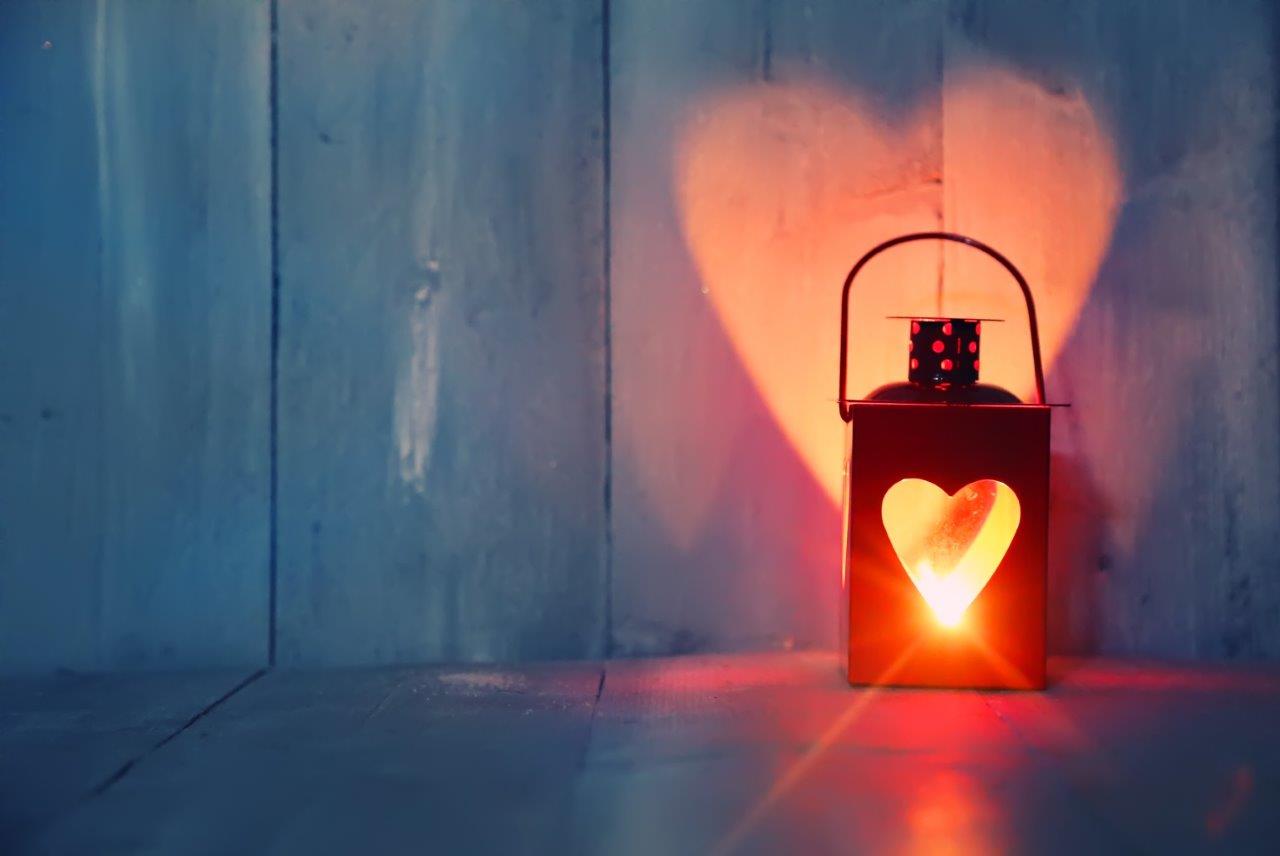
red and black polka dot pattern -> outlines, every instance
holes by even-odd
[[[979,374],[979,345],[981,329],[981,321],[969,319],[912,319],[909,347],[909,381],[929,387],[966,386],[977,383]]]

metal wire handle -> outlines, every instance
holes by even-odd
[[[863,255],[850,271],[844,282],[842,295],[840,339],[839,389],[838,407],[841,417],[846,423],[851,420],[852,414],[847,395],[848,326],[849,318],[849,296],[854,279],[864,266],[873,258],[882,252],[900,244],[921,240],[938,240],[951,241],[972,247],[983,252],[1001,264],[1013,277],[1021,289],[1025,300],[1029,324],[1036,389],[1037,404],[1045,404],[1045,392],[1038,326],[1033,297],[1029,286],[1022,274],[1005,256],[991,247],[975,239],[955,233],[936,231],[907,234],[882,242]]]

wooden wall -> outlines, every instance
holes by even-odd
[[[143,668],[263,662],[268,646],[270,283],[269,17],[266,5],[243,3],[12,3],[0,9],[0,314],[0,670]]]
[[[1278,409],[1277,220],[1277,20],[1273,4],[1196,2],[1051,4],[1052,15],[1036,14],[1032,4],[1003,1],[959,4],[953,10],[948,69],[998,61],[1038,83],[1050,98],[1073,97],[1093,103],[1113,142],[1124,186],[1092,289],[1065,339],[1050,378],[1050,396],[1073,403],[1055,421],[1056,514],[1051,574],[1051,637],[1058,648],[1212,658],[1280,655],[1280,529],[1280,413]],[[1030,262],[1046,270],[1068,268],[1081,248],[1063,240],[1073,223],[1045,218],[1039,245],[1023,251]],[[947,184],[953,225],[970,229],[963,184]]]
[[[998,0],[553,0],[549,2],[14,2],[0,6],[0,553],[0,671],[174,667],[218,663],[327,664],[449,659],[532,659],[829,645],[834,639],[842,430],[833,403],[836,292],[847,263],[877,239],[915,228],[953,227],[1003,246],[1033,279],[1044,317],[1051,399],[1073,405],[1055,415],[1050,629],[1055,650],[1204,658],[1280,656],[1280,417],[1277,357],[1276,16],[1267,2]],[[992,380],[1025,390],[1025,334],[995,275],[961,253],[918,247],[872,272],[857,301],[855,392],[901,374],[900,331],[885,315],[972,307],[1009,317],[983,340]]]
[[[334,0],[280,4],[280,336],[279,652],[282,663],[591,657],[602,655],[605,600],[603,102],[600,9],[571,1],[480,5],[466,0],[355,4]]]
[[[986,239],[1006,251],[1032,279],[1041,311],[1051,400],[1072,405],[1055,413],[1050,649],[1209,658],[1275,656],[1280,650],[1280,576],[1276,569],[1280,468],[1277,395],[1275,27],[1264,3],[869,2],[851,3],[615,3],[613,35],[614,614],[614,645],[623,653],[825,644],[833,637],[842,437],[834,406],[837,293],[844,272],[865,248],[898,232],[942,226]],[[1010,282],[958,250],[908,256],[858,286],[852,391],[859,394],[905,373],[902,329],[884,327],[883,315],[949,310],[1007,318],[984,337],[984,377],[1023,392],[1029,388],[1025,318]]]
[[[842,427],[834,402],[839,288],[852,254],[885,236],[941,225],[940,8],[937,4],[665,2],[615,3],[612,33],[613,133],[612,162],[614,405],[614,642],[621,653],[826,645],[834,641],[839,580],[839,499]],[[902,132],[892,144],[876,144],[877,132],[856,113],[864,105]],[[851,90],[849,104],[833,103],[841,89]],[[934,272],[926,268],[925,289],[934,293]],[[873,211],[862,217],[859,202],[870,199]]]

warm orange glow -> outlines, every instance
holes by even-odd
[[[988,238],[1019,266],[1032,286],[1037,306],[1046,375],[1050,372],[1079,315],[1109,244],[1122,196],[1122,179],[1113,143],[1080,89],[1050,94],[1041,84],[988,66],[986,57],[972,57],[973,66],[950,74],[945,94],[943,228]],[[1005,323],[983,327],[982,379],[1026,396],[1034,389],[1027,356],[1030,345],[1022,299],[993,260],[959,246],[943,246],[945,281],[940,316],[950,312],[1007,319]]]
[[[983,788],[970,776],[959,770],[939,769],[922,776],[917,784],[907,811],[908,835],[902,851],[923,856],[981,854],[1005,851],[1004,842],[1000,840],[1004,825],[997,806],[993,804]]]
[[[904,649],[871,686],[859,692],[835,720],[817,737],[803,754],[777,777],[764,795],[711,849],[711,854],[728,854],[736,851],[746,837],[769,811],[800,782],[847,730],[854,724],[875,698],[881,685],[891,683],[900,670],[915,654],[919,642]]]
[[[949,76],[939,103],[932,97],[904,116],[889,118],[854,90],[818,82],[768,83],[721,91],[689,109],[676,152],[675,193],[684,236],[706,294],[747,371],[787,438],[836,507],[840,491],[841,427],[833,408],[839,285],[857,255],[887,236],[946,227],[993,242],[1027,274],[1039,307],[1046,374],[1074,324],[1108,245],[1121,193],[1121,177],[1111,139],[1080,92],[1054,93],[982,57],[971,57],[967,68]],[[967,249],[920,244],[898,248],[867,267],[854,292],[850,393],[861,397],[883,382],[903,379],[907,370],[906,330],[885,315],[946,314],[1007,318],[983,332],[983,379],[1025,395],[1031,380],[1024,311],[1017,288],[984,257]]]
[[[961,621],[965,611],[986,586],[1007,551],[1020,522],[1021,508],[1016,494],[1002,482],[988,479],[973,482],[951,496],[929,481],[914,478],[899,481],[886,492],[882,505],[882,520],[897,557],[922,596],[942,625],[955,628]]]

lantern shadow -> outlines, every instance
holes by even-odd
[[[1225,469],[1232,461],[1221,453],[1237,399],[1219,383],[1221,368],[1205,350],[1202,319],[1211,316],[1217,297],[1202,285],[1216,280],[1212,260],[1202,252],[1186,254],[1170,250],[1168,236],[1214,214],[1179,210],[1155,192],[1127,201],[1089,297],[1051,375],[1051,397],[1073,405],[1056,413],[1050,569],[1050,639],[1055,652],[1086,655],[1108,652],[1210,653],[1227,657],[1250,653],[1256,641],[1248,621],[1230,620],[1214,629],[1187,619],[1224,590],[1223,575],[1248,580],[1248,565],[1237,561],[1246,551],[1247,504],[1242,502],[1246,476]],[[1248,258],[1243,247],[1227,247],[1233,258]],[[1204,412],[1223,413],[1221,421],[1196,418]]]
[[[1225,4],[1172,15],[1153,8],[1107,9],[1108,26],[1087,31],[1045,26],[1043,11],[1034,4],[1003,3],[999,14],[961,13],[953,20],[965,52],[981,63],[995,56],[1049,93],[1081,92],[1103,117],[1113,139],[1125,192],[1092,288],[1050,375],[1050,398],[1074,405],[1055,414],[1054,506],[1050,561],[1050,650],[1187,657],[1256,657],[1275,650],[1275,591],[1268,574],[1280,543],[1273,520],[1280,498],[1277,479],[1275,372],[1275,55],[1280,46],[1280,14],[1272,4]]]
[[[1046,626],[1048,654],[1092,654],[1098,651],[1097,623],[1101,619],[1096,574],[1090,570],[1090,561],[1097,570],[1105,570],[1106,554],[1102,546],[1105,533],[1102,511],[1104,500],[1083,462],[1069,454],[1050,452],[1050,507]],[[1061,410],[1055,416],[1055,428],[1061,432],[1064,415]]]
[[[714,394],[709,396],[696,380],[670,378],[668,402],[641,415],[647,448],[640,454],[615,454],[615,534],[612,653],[621,656],[655,656],[731,650],[831,648],[835,645],[840,583],[840,512],[782,431],[712,312],[705,312],[694,321],[700,361],[714,379]],[[660,457],[677,456],[689,444],[715,446],[715,454],[697,454],[668,471],[654,462]],[[642,472],[646,465],[663,472]],[[838,419],[833,401],[830,418]]]
[[[1105,130],[1080,98],[1052,98],[993,59],[977,55],[955,79],[905,94],[888,109],[864,69],[839,80],[816,80],[804,69],[782,81],[706,91],[680,131],[671,169],[674,192],[657,201],[651,191],[627,192],[650,217],[673,217],[684,238],[676,259],[666,252],[644,272],[683,280],[687,295],[663,295],[665,321],[627,317],[626,325],[674,343],[702,366],[678,366],[714,379],[715,409],[687,399],[685,378],[657,389],[692,438],[653,439],[651,416],[643,419],[642,460],[626,472],[619,479],[647,482],[645,499],[662,526],[649,527],[693,574],[724,580],[728,586],[759,586],[758,597],[789,599],[788,579],[799,562],[808,577],[814,538],[831,545],[829,563],[839,568],[839,464],[846,452],[832,401],[824,401],[837,361],[838,284],[859,252],[891,235],[946,227],[1002,234],[1034,262],[1027,273],[1040,283],[1048,260],[1039,250],[1039,233],[1066,210],[1083,234],[1067,254],[1074,262],[1059,272],[1041,313],[1058,344],[1076,316],[1110,232],[1115,168]],[[991,291],[991,271],[966,263],[959,277],[937,245],[905,247],[870,268],[851,297],[856,327],[850,392],[858,396],[906,371],[902,323],[885,316],[938,314],[957,282],[959,303]],[[759,609],[732,616],[742,592],[697,590],[693,601],[729,613],[698,618],[651,601],[637,612],[710,628],[704,639],[686,640],[709,648],[762,623]],[[781,515],[744,524],[742,505],[789,495],[800,482],[816,486],[827,501],[818,535],[807,521],[786,517],[791,534],[775,527]],[[954,225],[944,218],[949,199],[942,188],[938,99],[952,99],[948,166],[963,175],[959,187],[973,198]],[[686,456],[701,441],[705,456],[730,458],[723,473],[697,460],[686,482],[643,472],[648,463],[674,449]],[[634,540],[616,541],[615,604],[633,604],[634,555]],[[1023,358],[1022,339],[1011,329],[983,343],[996,355],[989,372],[998,376],[1013,349]],[[615,624],[620,651],[661,650],[660,639],[623,639],[637,624],[632,615],[621,614]],[[772,575],[754,570],[732,577],[723,566],[758,562],[757,530],[769,533]],[[1065,173],[1049,141],[1083,140]],[[671,231],[634,219],[642,243],[666,243]],[[1054,175],[1049,194],[1004,193]],[[653,314],[651,306],[620,294],[614,309]],[[996,305],[975,314],[1005,317],[1003,302],[1018,295],[1001,287]],[[815,610],[789,604],[767,616],[778,626],[779,613],[805,617]],[[1079,474],[1063,474],[1075,495],[1091,493]],[[716,483],[700,502],[672,494],[706,492],[705,473]],[[991,164],[1011,162],[1017,175],[991,175]],[[992,138],[1004,141],[1004,159],[989,155]],[[838,595],[819,583],[830,603],[829,616],[838,610]],[[631,227],[633,214],[622,203],[618,223]],[[685,596],[697,584],[682,579],[672,589]],[[1072,540],[1092,537],[1083,523],[1071,532]],[[736,433],[722,449],[718,429]],[[661,374],[651,359],[638,373]],[[1072,619],[1053,614],[1050,621],[1068,627]],[[1006,137],[1017,132],[1022,143],[1010,149]],[[1019,389],[1002,376],[986,379]]]

